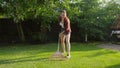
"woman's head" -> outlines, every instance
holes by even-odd
[[[66,10],[62,10],[62,13],[65,18],[67,14],[66,15]]]
[[[66,17],[66,10],[62,10],[60,16],[65,17]]]

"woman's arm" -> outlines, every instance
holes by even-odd
[[[68,22],[67,26],[68,26],[67,30],[70,30],[70,20],[68,18]]]

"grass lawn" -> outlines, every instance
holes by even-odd
[[[47,59],[52,55],[52,54],[56,52],[57,44],[53,43],[55,44],[50,43],[52,44],[39,44],[35,45],[23,44],[12,44],[8,46],[1,46],[0,49],[0,68],[120,68],[120,52],[109,50],[96,47],[97,43],[81,44],[83,43],[72,43],[71,49],[72,47],[71,54],[71,58],[64,61],[51,61]]]

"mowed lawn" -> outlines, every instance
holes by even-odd
[[[57,44],[58,43],[52,43],[50,44],[38,44],[34,45],[24,44],[12,44],[4,46],[0,46],[0,68],[120,68],[120,52],[116,51],[115,51],[104,49],[97,47],[98,43],[91,43],[87,44],[81,43],[72,43],[71,46],[71,58],[64,61],[56,61],[48,60],[48,59],[52,54],[56,52]]]

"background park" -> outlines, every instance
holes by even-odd
[[[118,0],[0,0],[0,68],[120,68],[120,41],[119,43],[120,37],[120,1]],[[71,22],[71,27],[72,31],[71,38],[71,58],[64,61],[53,61],[47,59],[56,51],[57,47],[58,35],[59,31],[58,18],[59,15],[61,10],[63,10],[63,9],[67,11],[67,14]]]

